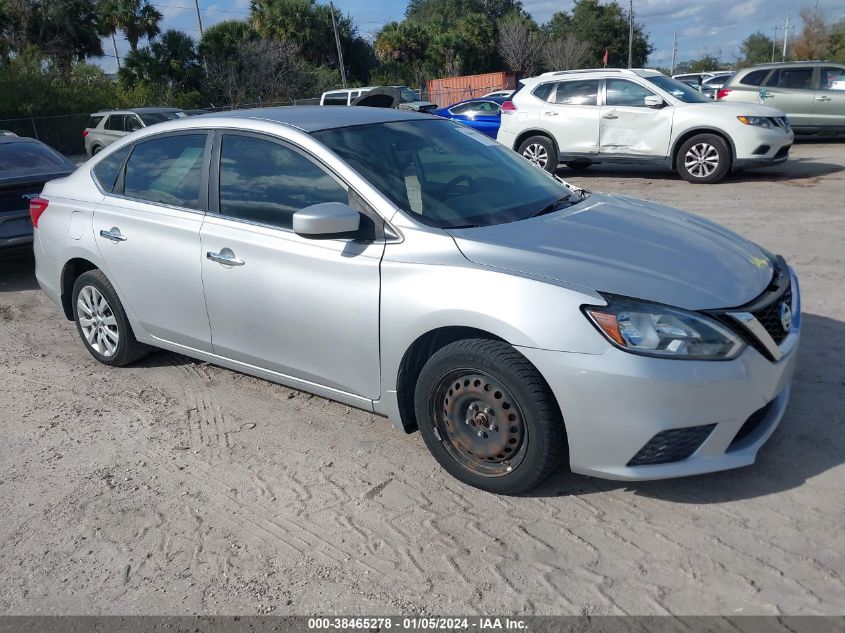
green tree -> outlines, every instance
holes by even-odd
[[[154,94],[167,95],[183,94],[197,91],[201,86],[202,72],[194,40],[184,32],[172,29],[165,32],[148,46],[132,51],[126,56],[123,67],[119,71],[118,75],[121,85],[129,89],[135,89],[139,86],[149,86]]]
[[[752,65],[770,62],[773,48],[773,39],[759,31],[747,36],[740,47],[740,52],[743,57],[741,61],[742,65]]]
[[[199,55],[204,61],[209,62],[219,59],[225,59],[234,57],[245,42],[252,41],[258,38],[258,34],[248,22],[240,20],[226,20],[205,29],[199,42],[198,51]]]
[[[3,41],[0,45],[0,52],[7,58],[14,53],[21,53],[28,45],[34,45],[45,55],[57,61],[63,72],[69,72],[73,62],[103,55],[103,51],[97,27],[97,6],[95,0],[64,0],[60,1],[38,0],[0,0],[0,32],[3,36]]]
[[[704,55],[703,57],[689,62],[689,72],[696,73],[713,71],[721,69],[723,65],[718,58],[712,55]]]
[[[545,26],[546,33],[556,38],[572,35],[577,39],[589,45],[584,57],[586,66],[597,66],[601,64],[605,51],[608,50],[608,67],[628,67],[629,14],[615,1],[603,5],[597,0],[575,0],[575,5],[570,12],[556,12]],[[635,21],[633,30],[632,51],[632,63],[634,67],[643,67],[654,48],[645,32],[644,27]]]
[[[131,51],[137,51],[139,42],[143,37],[150,41],[160,33],[160,24],[163,18],[162,14],[146,0],[101,0],[99,10],[99,30],[102,35],[110,37],[114,36],[118,31],[122,32],[129,43]]]

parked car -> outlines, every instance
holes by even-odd
[[[715,183],[731,171],[747,167],[773,165],[786,161],[794,136],[783,113],[773,108],[747,103],[733,105],[717,104],[689,86],[653,70],[598,69],[554,73],[523,80],[520,88],[502,108],[502,120],[497,140],[545,169],[553,172],[561,161],[576,169],[603,162],[664,165],[675,170],[685,179],[694,183]]]
[[[503,97],[485,98],[471,99],[454,104],[448,107],[433,111],[436,115],[458,121],[483,133],[495,139],[499,128],[501,116],[501,106],[507,99]]]
[[[740,70],[719,90],[717,99],[721,102],[763,103],[778,108],[787,114],[794,129],[799,132],[812,133],[816,132],[835,133],[845,132],[845,64],[825,62],[789,62],[759,65]]]
[[[731,75],[732,71],[708,71],[710,72],[692,73],[687,73],[672,75],[672,78],[682,82],[698,90],[702,90],[705,82],[716,77]]]
[[[123,110],[111,110],[97,112],[91,115],[87,126],[83,132],[86,154],[91,157],[115,141],[132,132],[154,124],[187,116],[183,111],[173,108],[148,107]]]
[[[466,483],[500,494],[529,490],[562,465],[591,476],[633,480],[689,475],[749,465],[785,412],[798,353],[801,312],[798,280],[784,260],[708,220],[642,200],[588,192],[569,186],[479,132],[442,118],[392,109],[299,107],[241,111],[165,123],[113,144],[67,178],[50,182],[32,205],[37,282],[75,323],[83,345],[99,363],[123,367],[157,346],[387,416],[400,431],[418,430],[442,468]]]
[[[377,86],[369,86],[360,88],[335,90],[324,92],[321,96],[320,101],[320,105],[341,105],[346,106],[353,105],[354,101],[366,93],[378,88]],[[428,101],[421,100],[419,95],[409,87],[405,86],[389,86],[399,91],[399,109],[421,112],[428,112],[437,109],[437,105]]]
[[[509,98],[513,94],[514,90],[512,89],[505,89],[503,90],[498,90],[490,92],[486,94],[482,95],[482,98],[496,98],[500,97],[505,98]]]
[[[70,174],[76,169],[75,165],[50,147],[35,139],[10,135],[0,135],[0,252],[31,243],[33,235],[29,212],[30,200],[36,198],[47,181]]]
[[[183,110],[183,113],[189,116],[197,116],[205,114],[210,114],[211,110],[200,108],[193,109],[189,109]]]
[[[733,72],[726,74],[720,74],[702,81],[700,88],[702,94],[707,97],[715,100],[718,92],[729,78],[733,76]]]

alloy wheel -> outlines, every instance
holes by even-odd
[[[685,155],[684,160],[685,167],[688,172],[695,177],[700,178],[705,178],[709,176],[718,168],[720,159],[718,150],[712,145],[702,141],[691,146]]]
[[[531,163],[543,168],[547,165],[549,158],[548,153],[545,147],[538,143],[532,143],[524,148],[523,152],[523,156],[528,159]]]
[[[508,474],[520,464],[526,452],[528,441],[527,430],[521,408],[512,394],[502,383],[491,376],[471,369],[462,369],[450,372],[440,378],[435,387],[431,401],[436,434],[449,455],[464,468],[482,476],[495,477]]]
[[[77,316],[81,330],[91,348],[99,354],[105,357],[111,357],[117,350],[120,338],[117,320],[106,298],[95,286],[87,285],[80,290],[77,301]]]

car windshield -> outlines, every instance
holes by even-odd
[[[662,75],[645,77],[649,82],[681,101],[687,103],[712,103],[712,100],[703,95],[696,89],[678,80]]]
[[[419,101],[419,97],[411,88],[403,87],[399,88],[400,98],[400,103],[410,103],[414,102]]]
[[[165,111],[163,112],[149,112],[140,114],[141,118],[147,126],[166,121],[185,117],[186,115],[180,111]]]
[[[582,199],[551,176],[483,134],[448,120],[414,120],[338,128],[314,132],[313,136],[340,156],[394,203],[420,222],[442,228],[462,228],[500,224],[526,219],[535,215],[578,203]]]
[[[12,177],[25,176],[29,174],[53,173],[69,170],[68,165],[64,158],[49,148],[37,143],[25,142],[0,143],[0,174],[4,177]]]

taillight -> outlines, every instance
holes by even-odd
[[[730,89],[723,88],[718,91],[717,95],[716,100],[720,100],[722,99],[732,92],[732,90]]]
[[[83,131],[83,138],[87,137],[89,133],[89,132],[87,129]]]
[[[33,227],[38,227],[38,223],[41,216],[48,207],[48,200],[40,197],[37,197],[30,200],[29,207],[30,216]]]
[[[506,101],[502,104],[501,109],[504,111],[515,111],[518,109],[512,101]]]

